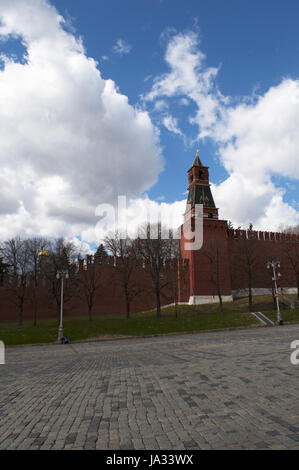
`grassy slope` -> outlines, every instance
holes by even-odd
[[[272,298],[266,296],[261,298],[260,302],[257,297],[255,300],[255,311],[261,311],[270,319],[275,322],[277,321],[277,316],[276,305],[274,305]],[[279,296],[281,315],[284,322],[299,322],[299,309],[290,310],[283,301],[284,299],[288,301],[293,300],[293,301],[297,300],[297,295],[293,294],[294,295],[287,295],[283,297]]]
[[[93,321],[89,322],[87,317],[65,317],[64,322],[64,334],[70,336],[72,341],[81,339],[92,338],[105,335],[128,335],[137,336],[176,332],[208,330],[226,328],[243,327],[260,324],[256,318],[248,313],[247,299],[243,299],[230,303],[224,304],[224,315],[220,314],[218,305],[187,306],[183,305],[178,306],[178,318],[175,317],[175,307],[168,307],[162,310],[162,319],[157,319],[154,312],[133,314],[128,322],[123,315],[95,315]],[[42,343],[53,342],[57,340],[58,326],[56,319],[39,320],[37,328],[32,327],[32,321],[25,321],[22,327],[18,327],[15,322],[0,322],[0,339],[7,345]],[[254,311],[263,311],[275,319],[272,299],[266,296],[255,298]],[[293,311],[287,314],[282,308],[282,315],[285,321],[290,320],[299,321],[299,310]]]
[[[283,308],[281,308],[281,315],[284,322],[299,322],[299,309],[293,310],[287,310]],[[272,310],[273,311],[265,311],[264,314],[275,323],[277,320],[277,312]]]

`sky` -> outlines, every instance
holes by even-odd
[[[148,212],[173,215],[174,224],[180,223],[186,205],[187,171],[191,166],[198,148],[202,163],[209,167],[213,196],[221,218],[247,229],[250,223],[258,230],[275,230],[299,223],[299,28],[299,3],[294,0],[251,0],[125,0],[0,0],[0,156],[1,162],[0,239],[16,236],[63,236],[78,242],[87,249],[96,245],[111,222],[106,216],[106,226],[101,218],[108,204],[116,205],[118,196],[126,196],[129,226],[139,225]]]

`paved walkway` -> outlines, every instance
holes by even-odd
[[[6,350],[6,365],[0,365],[0,449],[177,449],[299,449],[298,381],[299,367],[290,364],[290,342],[299,338],[299,325],[254,329],[210,333],[66,345],[11,348]]]

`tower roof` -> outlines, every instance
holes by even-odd
[[[199,150],[197,149],[195,158],[192,166],[188,171],[188,179],[189,185],[188,190],[187,211],[194,208],[198,205],[203,205],[203,216],[207,218],[211,218],[218,219],[218,210],[215,205],[210,186],[209,179],[209,167],[203,165],[199,157]]]
[[[193,163],[193,166],[203,166],[198,154],[199,150],[197,149],[196,155]]]

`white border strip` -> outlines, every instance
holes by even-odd
[[[268,326],[268,322],[270,322],[274,327],[274,323],[267,317],[262,313],[260,312],[251,312],[251,314],[253,314],[259,321],[263,323],[267,326]],[[260,317],[256,314],[258,313],[261,317]],[[264,320],[265,317],[268,321]]]

